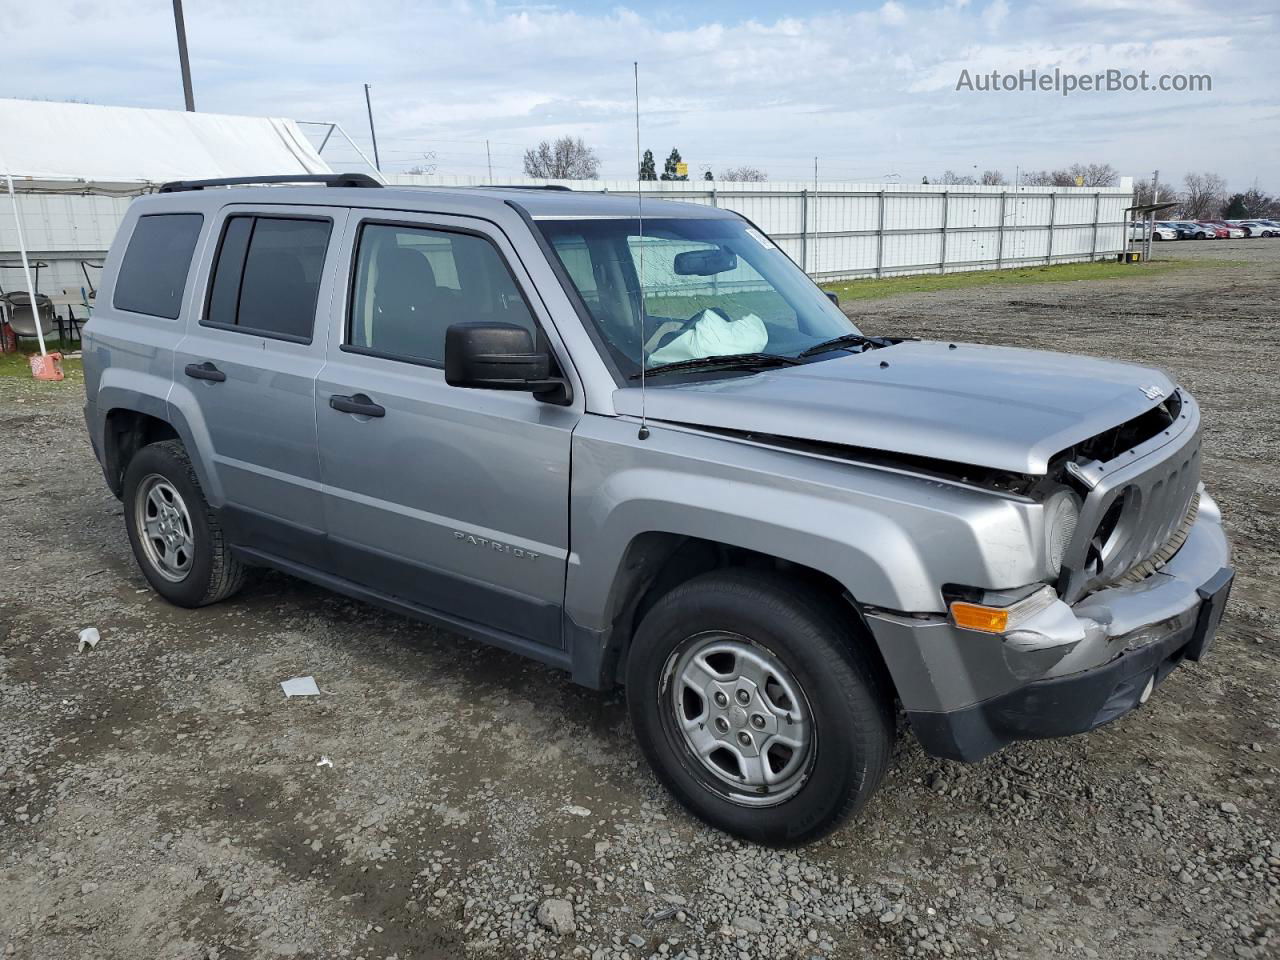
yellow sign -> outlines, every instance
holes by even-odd
[[[688,176],[688,164],[684,162],[679,162],[675,164],[676,175],[681,176]]]
[[[1075,185],[1078,187],[1083,187],[1085,184],[1083,176],[1075,176]]]

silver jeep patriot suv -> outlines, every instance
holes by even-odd
[[[1205,656],[1233,579],[1219,510],[1201,485],[1201,415],[1195,400],[1160,370],[1051,352],[864,335],[765,234],[737,214],[705,206],[549,189],[386,188],[355,174],[294,186],[180,182],[133,203],[113,245],[85,345],[87,428],[145,577],[170,602],[193,608],[230,597],[251,567],[269,567],[556,666],[594,689],[623,684],[638,740],[659,777],[690,810],[720,828],[765,844],[799,844],[829,831],[876,790],[890,758],[899,706],[925,751],[972,763],[1015,740],[1083,733],[1137,708],[1176,665]]]

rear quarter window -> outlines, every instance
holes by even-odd
[[[329,219],[238,214],[227,219],[216,260],[204,324],[264,336],[306,342],[312,339],[319,291],[332,224]]]
[[[182,299],[195,248],[203,222],[201,213],[147,214],[139,218],[129,242],[117,278],[112,302],[116,309],[174,320],[180,315]]]

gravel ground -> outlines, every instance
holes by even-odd
[[[631,738],[620,697],[581,690],[553,671],[269,573],[257,577],[235,601],[196,612],[171,608],[147,590],[127,548],[120,506],[103,486],[80,423],[80,386],[0,379],[0,952],[27,958],[515,957],[684,958],[1023,957],[1260,957],[1280,954],[1280,802],[1277,797],[1280,589],[1277,371],[1280,367],[1280,241],[1218,241],[1158,246],[1161,255],[1245,262],[1122,280],[932,293],[856,305],[866,330],[1060,348],[1162,364],[1198,395],[1207,416],[1207,477],[1235,540],[1240,573],[1224,629],[1209,661],[1176,671],[1146,708],[1086,737],[1015,746],[974,767],[931,760],[904,734],[883,789],[859,820],[807,849],[780,853],[739,844],[694,822],[657,787]],[[286,702],[278,681],[311,673],[324,695]],[[76,632],[93,624],[103,633],[98,647],[77,654]]]

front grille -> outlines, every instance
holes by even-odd
[[[1198,515],[1199,503],[1199,492],[1193,494],[1190,504],[1182,521],[1168,540],[1147,559],[1139,563],[1117,578],[1117,582],[1126,583],[1138,582],[1158,571],[1174,557],[1185,541]]]
[[[1062,594],[1070,603],[1093,591],[1117,582],[1128,582],[1145,578],[1168,562],[1182,545],[1198,512],[1198,492],[1201,464],[1198,412],[1193,402],[1186,403],[1188,422],[1179,434],[1161,444],[1163,434],[1132,453],[1126,451],[1103,466],[1097,486],[1086,496],[1075,536],[1064,564],[1067,576]]]

